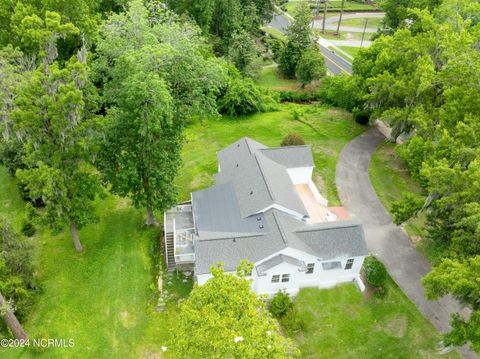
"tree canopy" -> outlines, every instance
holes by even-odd
[[[252,291],[250,282],[246,277],[254,265],[246,261],[240,264],[236,275],[225,273],[221,265],[211,268],[212,278],[202,285],[196,285],[188,298],[181,304],[178,324],[175,330],[171,349],[175,357],[236,358],[283,358],[291,356],[297,356],[298,352],[291,341],[283,337],[279,331],[278,323],[274,320],[266,308],[264,302]]]

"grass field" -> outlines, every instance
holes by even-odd
[[[33,238],[39,258],[38,278],[41,290],[37,302],[24,326],[31,338],[74,338],[75,347],[59,349],[51,348],[41,353],[28,349],[0,349],[0,358],[116,358],[148,357],[148,353],[160,355],[162,346],[169,336],[169,332],[175,321],[176,309],[169,303],[169,309],[162,313],[155,312],[156,298],[155,288],[160,256],[159,241],[160,230],[143,228],[144,212],[131,207],[127,201],[111,196],[96,203],[96,208],[100,221],[81,230],[80,236],[86,249],[82,254],[75,254],[69,233],[53,236],[48,229],[40,230]],[[19,228],[19,220],[24,217],[24,204],[17,192],[16,181],[9,177],[2,166],[0,170],[0,213],[10,219]],[[174,295],[185,296],[192,284],[172,277],[172,301],[176,302]]]
[[[378,7],[374,5],[364,4],[360,2],[354,1],[345,1],[344,8],[346,10],[378,10]],[[339,11],[341,8],[341,0],[329,0],[327,4],[327,11]],[[298,0],[290,0],[285,6],[288,13],[292,14],[299,2]],[[309,2],[312,7],[312,11],[316,12],[317,0],[310,0]],[[323,3],[321,3],[319,8],[321,13],[323,10]]]
[[[294,79],[286,79],[282,76],[278,67],[274,66],[266,66],[268,67],[263,67],[257,79],[258,84],[269,88],[275,90],[300,91],[300,83]]]
[[[357,54],[360,48],[358,47],[342,46],[338,46],[339,48],[345,52],[353,57],[355,57]],[[349,61],[351,61],[350,59]]]
[[[305,323],[302,331],[292,335],[300,349],[304,358],[371,359],[392,359],[443,358],[447,359],[462,358],[456,351],[442,356],[436,354],[436,348],[441,338],[437,331],[420,313],[396,285],[393,281],[389,280],[387,284],[388,292],[385,298],[379,299],[373,297],[365,298],[353,284],[347,284],[326,290],[307,288],[300,291],[294,302],[298,317]]]
[[[420,186],[410,177],[404,161],[395,154],[395,145],[391,143],[383,143],[372,156],[369,168],[370,179],[377,195],[385,208],[389,210],[393,201],[400,199],[403,192],[409,192],[421,196],[422,190]],[[434,260],[437,256],[432,248],[424,241],[420,241],[425,235],[424,227],[425,221],[425,215],[421,213],[417,218],[411,219],[403,224],[412,241],[430,260]]]
[[[268,146],[279,146],[283,137],[289,133],[299,133],[312,148],[316,167],[314,173],[314,179],[321,193],[333,204],[339,204],[335,183],[335,169],[338,156],[343,146],[366,129],[351,120],[351,115],[345,111],[316,105],[281,104],[276,112],[254,114],[250,116],[234,118],[221,118],[214,120],[199,122],[190,126],[187,130],[187,140],[183,153],[184,166],[177,181],[181,194],[180,199],[190,199],[190,190],[203,188],[213,184],[213,176],[217,171],[217,165],[216,152],[231,143],[244,136],[248,136],[263,143]],[[295,110],[301,115],[301,122],[292,119]]]
[[[260,28],[262,29],[261,30],[269,34],[273,37],[282,40],[286,40],[286,35],[284,34],[279,30],[270,26],[264,26]]]
[[[344,26],[359,28],[363,28],[365,25],[365,18],[354,18],[350,19],[342,19],[341,27]],[[375,17],[373,18],[368,18],[367,25],[368,28],[378,28],[381,24],[382,19],[380,18]]]

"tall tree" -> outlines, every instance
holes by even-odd
[[[246,262],[241,263],[237,270],[237,275],[225,273],[222,267],[211,267],[213,277],[201,286],[196,285],[187,300],[180,305],[180,313],[171,348],[175,357],[210,358],[283,358],[296,356],[298,351],[290,340],[285,338],[280,334],[278,324],[266,309],[264,303],[251,289],[251,283],[245,276],[253,269],[253,264]]]
[[[302,89],[306,85],[310,83],[315,80],[319,80],[326,75],[326,68],[324,58],[319,49],[317,45],[312,45],[303,52],[297,64],[296,69],[296,75],[297,79],[302,83]]]
[[[184,124],[193,116],[216,114],[216,96],[226,77],[221,60],[215,58],[196,28],[190,24],[182,21],[168,11],[151,15],[140,0],[131,2],[127,13],[112,16],[102,29],[98,48],[97,75],[104,88],[104,102],[109,111],[110,122],[101,154],[101,169],[106,181],[110,183],[114,193],[131,198],[135,206],[147,208],[147,225],[156,224],[153,214],[154,209],[162,211],[175,204],[176,194],[174,179],[179,167]]]
[[[301,1],[295,9],[294,20],[287,29],[287,37],[286,44],[280,57],[279,66],[284,75],[289,78],[294,78],[295,76],[296,67],[301,57],[303,52],[313,44],[315,40],[310,25],[312,18],[312,14],[309,6],[306,1]]]
[[[42,37],[32,37],[41,49],[43,62],[37,69],[25,75],[25,79],[19,87],[14,108],[11,114],[15,131],[23,145],[23,162],[27,168],[17,170],[17,176],[26,186],[31,198],[42,198],[46,205],[46,216],[52,228],[59,230],[68,225],[77,251],[83,250],[78,234],[78,229],[91,222],[96,218],[91,202],[100,190],[100,183],[94,170],[89,164],[94,160],[94,151],[92,136],[98,121],[85,110],[85,99],[83,91],[88,80],[88,69],[86,63],[86,52],[85,47],[62,67],[55,59],[58,53],[55,45],[58,31],[72,29],[73,25],[61,25],[59,14],[46,12],[45,28],[40,33]]]

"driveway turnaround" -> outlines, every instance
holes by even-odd
[[[407,236],[402,229],[393,223],[389,214],[380,202],[370,181],[368,173],[368,168],[372,153],[386,138],[375,128],[367,131],[347,144],[342,150],[336,170],[336,180],[338,192],[343,205],[349,212],[352,218],[363,223],[368,247],[370,252],[381,260],[386,266],[391,276],[409,298],[440,332],[445,332],[449,330],[450,313],[459,311],[465,314],[469,313],[467,309],[462,310],[457,302],[449,296],[437,301],[430,301],[424,297],[424,289],[419,281],[431,270],[430,263],[411,244]],[[479,357],[465,346],[459,349],[465,358],[477,358]]]

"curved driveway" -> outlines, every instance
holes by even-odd
[[[386,138],[375,128],[367,131],[354,139],[345,146],[340,155],[336,170],[336,180],[338,192],[341,200],[353,219],[363,222],[368,247],[370,252],[382,260],[387,267],[391,276],[407,295],[440,332],[445,332],[449,330],[450,313],[461,310],[458,303],[450,297],[446,297],[438,301],[429,301],[424,296],[424,290],[420,281],[431,269],[428,262],[410,243],[408,238],[401,228],[392,223],[391,217],[380,202],[370,181],[368,173],[368,167],[372,153]],[[463,346],[460,350],[465,358],[479,358],[474,353]]]

